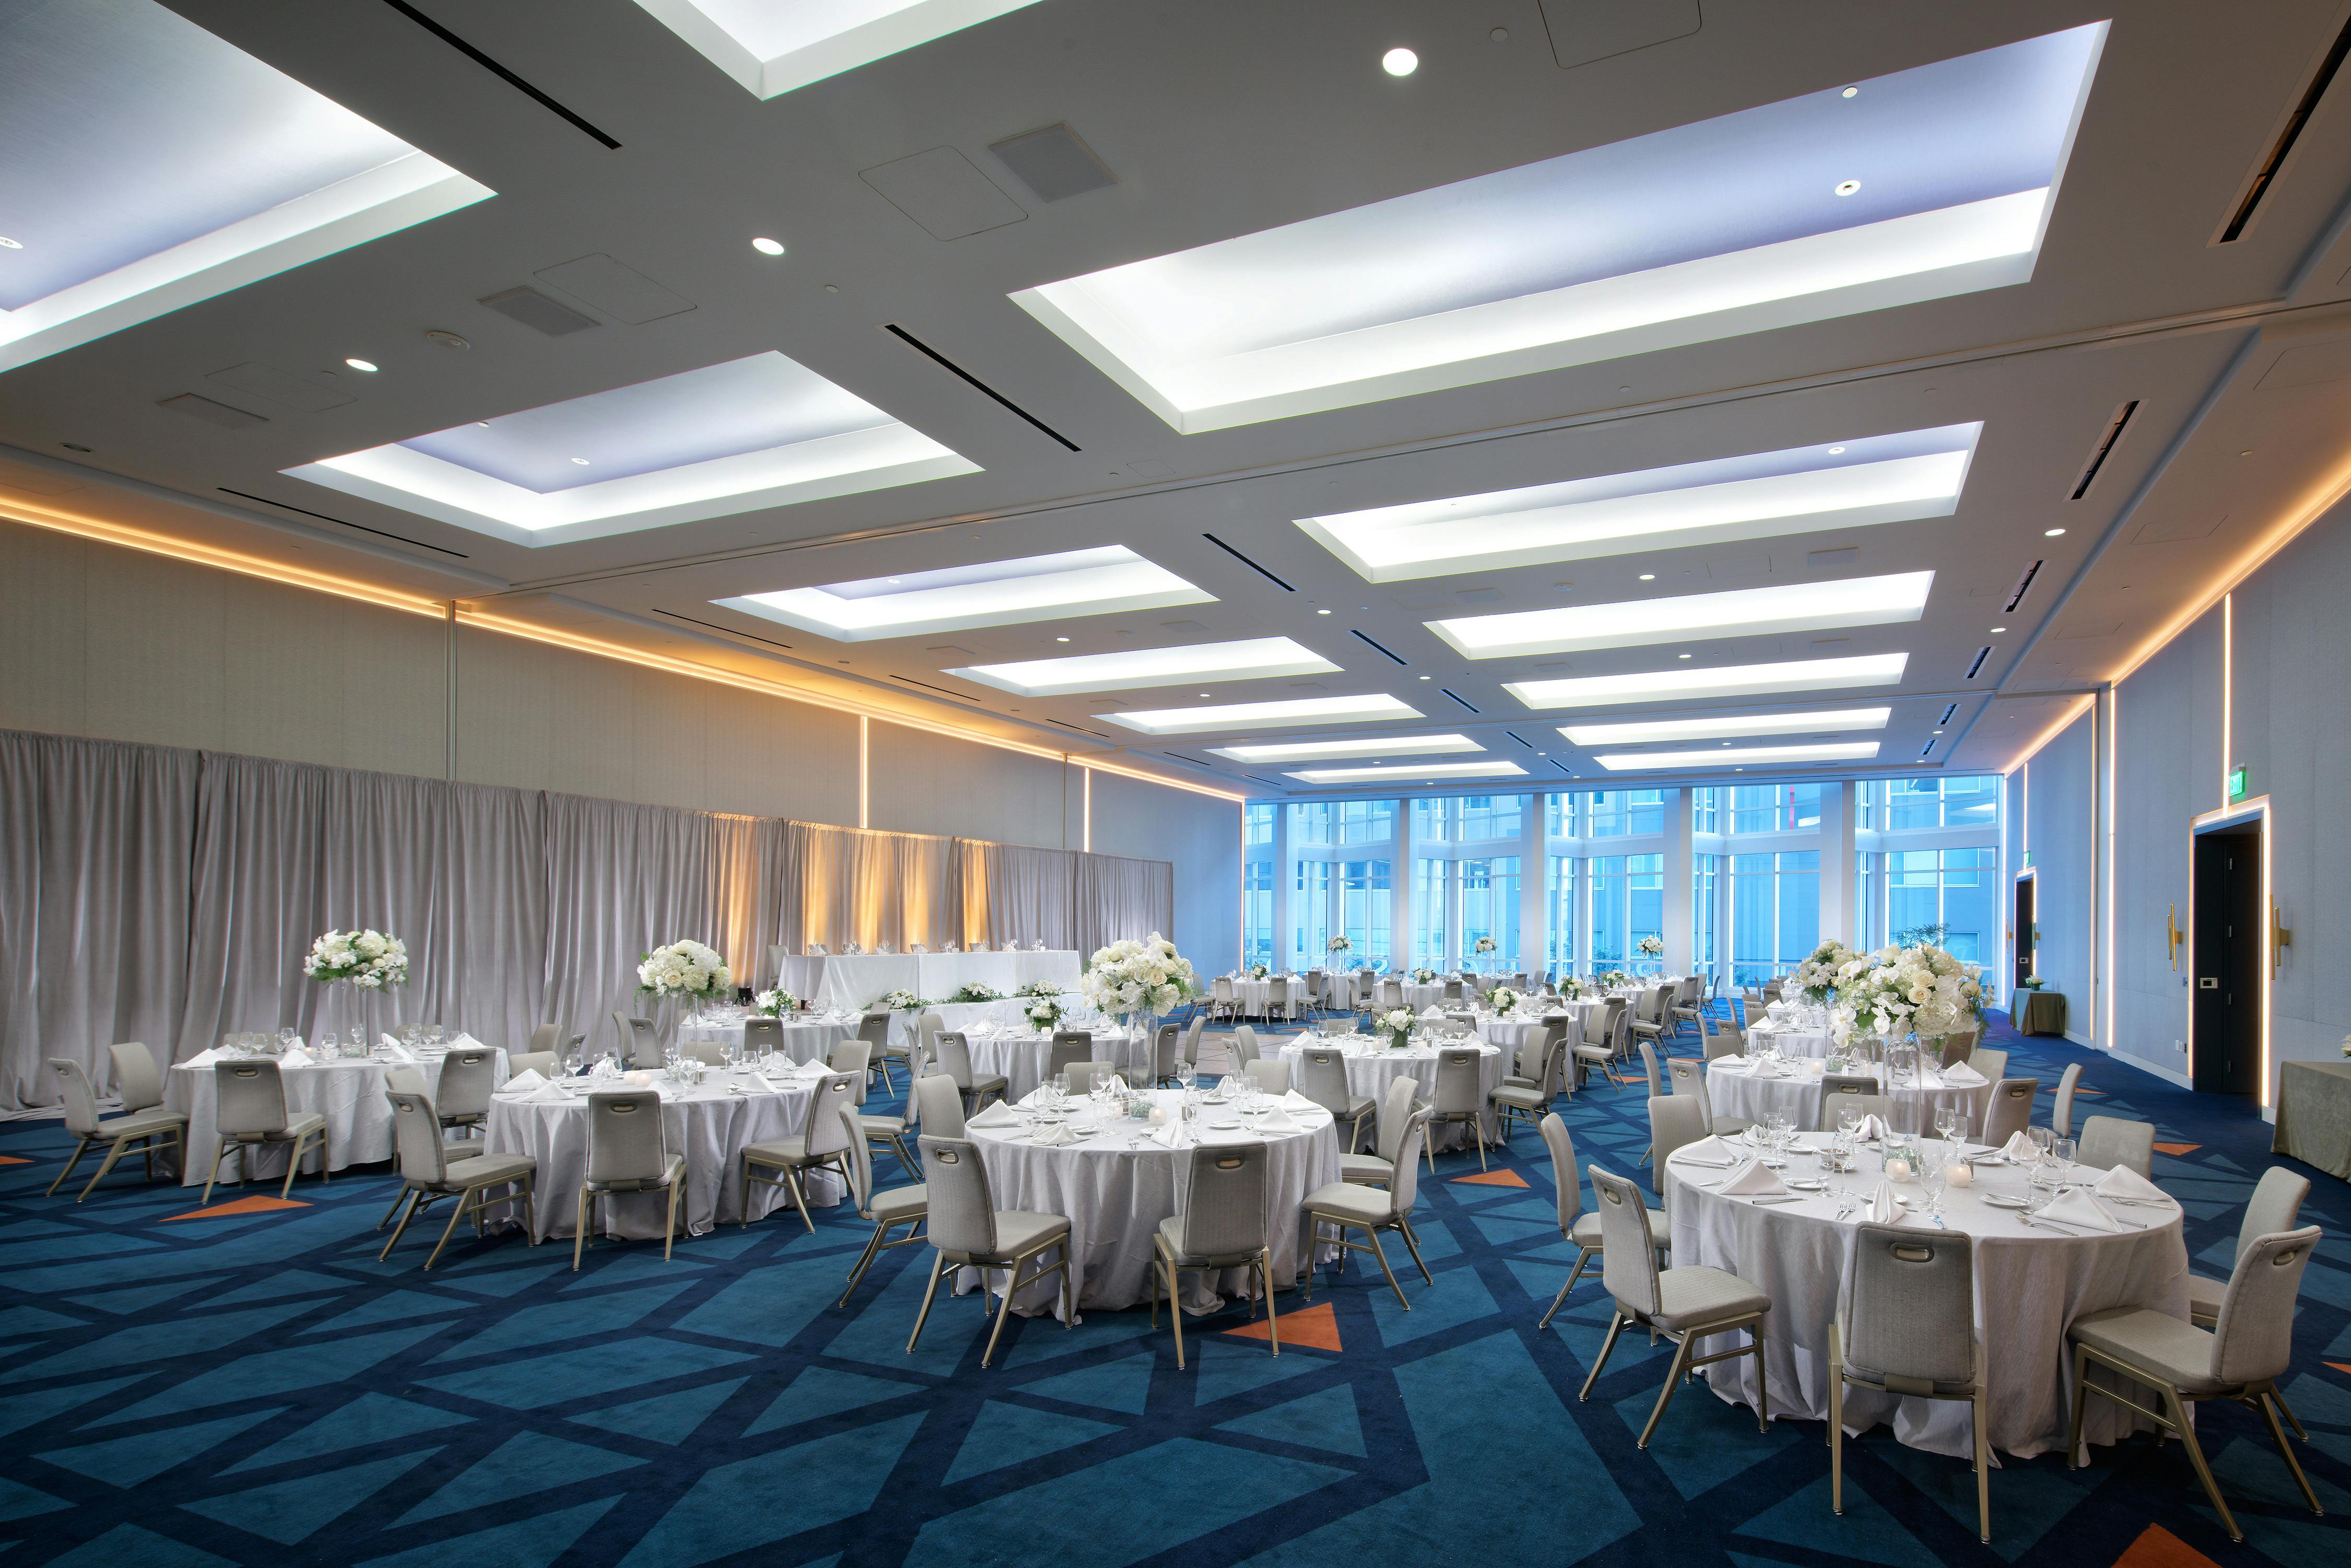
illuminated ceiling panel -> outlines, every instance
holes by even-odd
[[[1180,682],[1264,678],[1289,675],[1339,673],[1342,668],[1290,638],[1277,637],[1160,649],[1138,650],[947,669],[944,673],[1027,696],[1147,688]]]
[[[1034,4],[1037,0],[638,0],[638,4],[751,92],[765,100]]]
[[[1687,667],[1606,675],[1506,682],[1502,688],[1531,709],[1616,706],[1649,703],[1844,689],[1899,684],[1907,667],[1907,653],[1729,666]]]
[[[2027,281],[2107,31],[2097,23],[1790,99],[1019,291],[1012,299],[1179,432],[1196,433],[1606,360]]]
[[[1981,424],[1970,423],[1500,491],[1298,519],[1298,525],[1367,580],[1379,582],[1719,543],[1951,515],[1956,509]]]
[[[1443,620],[1424,623],[1458,653],[1478,659],[1669,643],[1789,632],[1815,631],[1914,622],[1921,618],[1936,574],[1931,571],[1901,574]]]
[[[1213,601],[1215,597],[1120,545],[717,600],[715,603],[840,641],[855,642]]]
[[[1878,742],[1866,742],[1680,751],[1600,754],[1593,760],[1609,771],[1665,770],[1713,768],[1756,767],[1822,762],[1873,760],[1878,754]]]
[[[0,370],[6,371],[468,205],[496,193],[152,0],[76,0],[76,4],[0,5],[0,144],[8,150],[0,170]]]
[[[1294,727],[1318,724],[1420,718],[1421,713],[1391,695],[1370,695],[1099,714],[1096,717],[1150,734],[1203,733],[1235,728]]]
[[[1627,723],[1561,727],[1559,732],[1577,747],[1589,747],[1800,734],[1810,734],[1885,728],[1891,708],[1882,707],[1808,713],[1753,714]]]
[[[1458,734],[1416,737],[1369,736],[1346,739],[1241,745],[1208,748],[1211,753],[1249,765],[1325,759],[1377,758],[1387,758],[1476,752],[1485,749],[1478,742]]]
[[[1378,765],[1293,771],[1286,776],[1311,784],[1325,785],[1356,782],[1392,782],[1406,787],[1415,782],[1432,783],[1441,779],[1523,776],[1524,768],[1506,759],[1479,762],[1448,763],[1403,763],[1390,767]]]

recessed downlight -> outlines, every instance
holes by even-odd
[[[348,367],[360,371],[370,373],[378,372],[380,366],[368,361],[354,357],[347,357],[343,361]]]
[[[569,460],[574,465],[583,466],[590,465],[590,460],[583,457],[574,456]]]
[[[1652,581],[1656,580],[1656,573],[1644,573],[1639,575],[1639,580],[1644,581]]]
[[[1849,86],[1842,90],[1841,97],[1849,99],[1857,96],[1859,90],[1858,87],[1853,87]]]
[[[2054,528],[2044,530],[2044,537],[2051,538],[2064,537],[2067,530],[2063,528]]]
[[[2003,626],[2001,627],[1994,627],[1990,629],[1990,634],[2000,634],[2004,633],[2008,629]]]
[[[785,254],[786,248],[782,243],[770,237],[762,236],[753,238],[751,242],[753,248],[761,254],[771,256],[778,256]]]
[[[1834,188],[1834,193],[1841,197],[1848,197],[1856,193],[1861,188],[1860,181],[1848,179],[1839,183]]]
[[[22,243],[11,237],[5,236],[0,236],[0,248],[20,250],[24,248]]]
[[[1407,77],[1416,70],[1419,61],[1416,51],[1401,47],[1389,49],[1382,57],[1382,68],[1390,76],[1399,78]]]

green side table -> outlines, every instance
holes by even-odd
[[[2046,989],[2016,991],[2014,1021],[2019,1032],[2027,1036],[2043,1034],[2064,1035],[2065,1024],[2066,1004],[2064,994]]]

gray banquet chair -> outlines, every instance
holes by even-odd
[[[1703,1140],[1709,1133],[1698,1101],[1686,1095],[1657,1095],[1647,1101],[1654,1161],[1651,1169],[1653,1186],[1662,1194],[1662,1178],[1668,1159],[1679,1148]]]
[[[1375,1123],[1374,1154],[1347,1153],[1341,1155],[1341,1179],[1345,1182],[1384,1187],[1392,1179],[1396,1152],[1416,1106],[1417,1080],[1401,1072],[1390,1084],[1380,1103]],[[1434,1170],[1433,1155],[1429,1166]]]
[[[597,1200],[624,1194],[666,1191],[667,1204],[664,1260],[672,1258],[679,1206],[684,1186],[684,1158],[668,1152],[661,1100],[654,1091],[644,1091],[592,1092],[588,1099],[588,1167],[576,1198],[574,1272],[579,1270],[597,1211]]]
[[[1847,1383],[1889,1395],[1970,1403],[1980,1540],[1990,1542],[1988,1417],[1983,1349],[1975,1333],[1971,1239],[1958,1230],[1927,1231],[1897,1225],[1864,1222],[1857,1227],[1855,1252],[1836,1316],[1830,1325],[1828,1382],[1833,1511],[1842,1516],[1844,1389]]]
[[[1573,1141],[1562,1117],[1549,1113],[1539,1125],[1552,1165],[1557,1210],[1557,1222],[1562,1239],[1580,1249],[1575,1264],[1537,1327],[1544,1330],[1566,1299],[1591,1258],[1604,1253],[1604,1239],[1598,1213],[1583,1207],[1582,1183]],[[1649,1209],[1649,1228],[1662,1255],[1670,1251],[1670,1219],[1664,1210]]]
[[[874,1009],[866,1011],[860,1019],[856,1040],[867,1046],[866,1069],[869,1088],[873,1076],[879,1075],[885,1093],[892,1088],[885,1067],[892,1015],[889,1011]],[[865,1102],[865,1088],[861,1088],[857,1102],[862,1106]]]
[[[558,1023],[543,1022],[534,1027],[528,1050],[532,1053],[559,1053],[561,1040],[561,1028]]]
[[[862,1038],[834,1041],[827,1054],[827,1066],[830,1072],[851,1076],[855,1080],[853,1092],[855,1103],[862,1108],[866,1102],[872,1076],[871,1070],[872,1060],[871,1044]]]
[[[710,1067],[723,1067],[727,1061],[727,1047],[722,1043],[710,1041],[683,1043],[680,1048],[680,1055]]]
[[[537,1071],[544,1077],[551,1080],[560,1075],[560,1061],[556,1052],[518,1052],[508,1058],[510,1077],[518,1077],[526,1071]]]
[[[466,1137],[477,1132],[486,1138],[486,1123],[496,1082],[496,1059],[494,1051],[486,1048],[457,1048],[446,1051],[433,1098],[436,1115],[445,1137],[453,1134]]]
[[[1245,1024],[1236,1026],[1232,1031],[1228,1047],[1234,1071],[1245,1071],[1249,1063],[1260,1060],[1261,1053],[1253,1027]]]
[[[1161,1220],[1153,1238],[1155,1260],[1150,1293],[1153,1328],[1156,1326],[1161,1281],[1164,1277],[1179,1371],[1185,1369],[1179,1277],[1184,1270],[1249,1269],[1265,1303],[1273,1355],[1279,1356],[1278,1322],[1270,1281],[1269,1148],[1263,1142],[1224,1146],[1196,1146],[1191,1152],[1184,1211]],[[1251,1295],[1251,1316],[1254,1320],[1257,1294]]]
[[[1772,1306],[1770,1295],[1727,1270],[1703,1266],[1657,1268],[1657,1247],[1638,1187],[1595,1165],[1588,1168],[1603,1225],[1603,1283],[1616,1304],[1607,1334],[1578,1397],[1587,1401],[1624,1327],[1653,1328],[1676,1344],[1656,1403],[1635,1444],[1645,1450],[1683,1375],[1705,1365],[1749,1354],[1754,1355],[1759,1431],[1768,1433],[1768,1385],[1763,1323]],[[1752,1343],[1702,1355],[1691,1354],[1696,1341],[1744,1329]]]
[[[1069,1092],[1073,1095],[1089,1094],[1097,1084],[1105,1083],[1113,1077],[1120,1075],[1116,1062],[1084,1061],[1071,1063],[1067,1069]]]
[[[762,1016],[747,1018],[742,1026],[742,1044],[747,1060],[757,1061],[771,1054],[785,1052],[783,1024],[781,1019]]]
[[[1272,1095],[1285,1095],[1290,1089],[1290,1065],[1287,1059],[1255,1059],[1245,1065],[1244,1072],[1250,1084],[1261,1092]]]
[[[2312,1189],[2310,1181],[2281,1165],[2263,1172],[2248,1203],[2235,1248],[2238,1258],[2262,1236],[2295,1229],[2301,1206]],[[2210,1329],[2216,1322],[2230,1281],[2191,1272],[2188,1277],[2190,1322],[2199,1327]]]
[[[991,1097],[1000,1101],[1008,1099],[1008,1080],[1002,1074],[976,1074],[970,1061],[967,1036],[957,1030],[940,1032],[936,1041],[939,1067],[955,1082],[974,1113]]]
[[[876,1188],[871,1148],[852,1108],[844,1104],[836,1108],[841,1118],[851,1124],[843,1129],[852,1197],[860,1217],[876,1227],[848,1276],[847,1286],[835,1309],[844,1308],[881,1250],[919,1243],[924,1239],[917,1233],[927,1217],[927,1190],[920,1182],[886,1189]],[[914,1227],[905,1237],[891,1241],[889,1232],[902,1225]]]
[[[2124,1166],[2143,1178],[2151,1179],[2154,1125],[2149,1123],[2108,1116],[2090,1116],[2085,1121],[2077,1147],[2077,1164],[2106,1170]]]
[[[2222,1498],[2185,1408],[2189,1402],[2224,1398],[2239,1401],[2259,1411],[2313,1513],[2324,1513],[2277,1418],[2277,1379],[2289,1369],[2296,1298],[2305,1267],[2322,1234],[2319,1227],[2262,1236],[2239,1253],[2213,1331],[2208,1332],[2151,1309],[2121,1309],[2079,1318],[2068,1331],[2074,1367],[2074,1397],[2068,1465],[2081,1453],[2083,1412],[2091,1394],[2111,1400],[2156,1423],[2162,1434],[2179,1438],[2231,1541],[2243,1542],[2243,1534]],[[2127,1396],[2132,1383],[2153,1388],[2163,1408],[2151,1410]],[[2086,1377],[2093,1364],[2126,1379],[2124,1389],[2112,1388]]]
[[[98,1171],[75,1200],[83,1201],[126,1153],[141,1154],[148,1181],[154,1180],[154,1155],[167,1148],[173,1152],[175,1167],[184,1165],[187,1116],[160,1109],[160,1092],[136,1108],[131,1105],[134,1085],[123,1069],[125,1046],[114,1046],[117,1079],[123,1085],[126,1113],[110,1121],[100,1118],[96,1094],[79,1063],[56,1058],[48,1061],[63,1104],[67,1128],[78,1140],[74,1152],[47,1192],[53,1196],[89,1148],[103,1142],[110,1149]],[[147,1079],[155,1078],[152,1061],[142,1044],[134,1046],[140,1059],[145,1060]],[[135,1086],[143,1100],[145,1085]]]
[[[326,1118],[316,1112],[289,1116],[277,1062],[237,1060],[215,1062],[215,1150],[201,1203],[208,1203],[222,1158],[232,1142],[240,1145],[239,1185],[248,1179],[258,1147],[282,1144],[289,1147],[289,1162],[280,1198],[288,1197],[308,1142],[316,1141],[321,1163],[321,1183],[329,1179]]]
[[[1495,1113],[1497,1140],[1506,1148],[1519,1121],[1538,1125],[1541,1115],[1548,1113],[1562,1086],[1567,1048],[1563,1019],[1523,1041],[1516,1065],[1519,1071],[1508,1077],[1489,1097]]]
[[[1435,1127],[1439,1124],[1459,1124],[1465,1128],[1467,1141],[1474,1142],[1479,1154],[1481,1172],[1488,1169],[1484,1120],[1488,1109],[1480,1080],[1483,1052],[1472,1048],[1446,1048],[1437,1052],[1433,1105],[1426,1115],[1431,1128],[1429,1143],[1435,1142]]]
[[[1837,1126],[1840,1111],[1849,1108],[1863,1115],[1876,1113],[1884,1120],[1886,1100],[1880,1092],[1880,1081],[1869,1075],[1823,1073],[1822,1093],[1815,1131],[1831,1131]]]
[[[917,1123],[923,1133],[937,1136],[962,1138],[965,1134],[965,1109],[962,1091],[951,1075],[944,1071],[933,1071],[916,1079],[913,1093],[917,1113]]]
[[[1985,1144],[1995,1148],[2006,1144],[2014,1134],[2024,1131],[2030,1124],[2038,1086],[2038,1078],[2004,1078],[1995,1083],[1982,1136]]]
[[[1428,1284],[1433,1284],[1409,1219],[1416,1200],[1418,1165],[1426,1131],[1426,1113],[1415,1112],[1409,1118],[1396,1154],[1389,1185],[1384,1189],[1335,1181],[1315,1189],[1301,1202],[1301,1262],[1304,1271],[1302,1300],[1311,1301],[1314,1259],[1323,1224],[1337,1228],[1338,1266],[1343,1270],[1346,1251],[1372,1250],[1404,1310],[1411,1308],[1378,1240],[1381,1230],[1395,1229],[1402,1236]],[[1362,1243],[1348,1239],[1348,1230],[1361,1230],[1365,1239]]]
[[[740,1154],[742,1197],[741,1225],[747,1227],[751,1218],[751,1188],[755,1186],[782,1186],[787,1191],[810,1233],[814,1229],[805,1197],[804,1175],[820,1168],[830,1168],[848,1178],[852,1156],[848,1145],[864,1140],[849,1138],[845,1129],[853,1124],[841,1122],[840,1113],[846,1108],[854,1115],[863,1068],[836,1069],[815,1082],[803,1133],[747,1145]],[[780,1179],[755,1174],[766,1170],[780,1172]],[[860,1042],[841,1042],[855,1049]]]
[[[1092,1060],[1093,1042],[1091,1031],[1080,1030],[1056,1030],[1050,1038],[1045,1077],[1048,1081],[1075,1063]]]
[[[457,1199],[443,1234],[422,1267],[428,1272],[443,1252],[460,1220],[471,1214],[480,1234],[482,1209],[520,1199],[528,1244],[538,1245],[534,1190],[536,1162],[532,1156],[519,1154],[480,1154],[451,1161],[444,1142],[434,1103],[419,1094],[388,1091],[396,1149],[400,1156],[400,1176],[406,1209],[378,1258],[385,1261],[411,1222],[428,1207],[446,1197]],[[487,1193],[499,1187],[512,1190],[493,1200]]]
[[[1359,1141],[1363,1124],[1377,1109],[1373,1100],[1353,1093],[1348,1084],[1344,1055],[1334,1048],[1309,1047],[1298,1051],[1290,1078],[1301,1093],[1332,1113],[1335,1121],[1348,1125],[1342,1151],[1353,1151]]]
[[[2051,1124],[2053,1134],[2060,1137],[2072,1135],[2072,1117],[2073,1104],[2082,1071],[2082,1063],[2074,1062],[2065,1066],[2053,1097]],[[1988,1071],[1986,1076],[1995,1076]]]
[[[631,1070],[657,1070],[665,1064],[653,1021],[617,1011],[612,1014],[616,1028],[617,1049],[622,1066]]]
[[[1172,1023],[1159,1025],[1153,1034],[1152,1080],[1155,1085],[1174,1085],[1178,1082],[1177,1072],[1180,1058],[1180,1035],[1177,1026]]]
[[[897,1113],[868,1113],[860,1114],[861,1143],[870,1145],[878,1144],[887,1148],[898,1161],[903,1173],[911,1179],[919,1179],[920,1174],[913,1160],[906,1139],[917,1108],[911,1092],[915,1079],[910,1072],[908,1095]]]
[[[930,1312],[943,1272],[948,1266],[979,1268],[985,1294],[989,1269],[1008,1270],[998,1309],[980,1364],[984,1371],[992,1358],[1014,1298],[1021,1289],[1059,1274],[1063,1327],[1073,1327],[1076,1315],[1070,1260],[1071,1220],[1059,1215],[996,1209],[986,1170],[970,1141],[924,1136],[919,1140],[929,1207],[927,1229],[935,1258],[924,1299],[906,1346],[911,1356]],[[1050,1267],[1038,1266],[1044,1254],[1058,1251],[1060,1257]]]

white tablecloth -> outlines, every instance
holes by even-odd
[[[317,1113],[326,1117],[329,1170],[390,1160],[393,1152],[390,1103],[383,1097],[390,1071],[401,1063],[372,1057],[366,1059],[337,1059],[308,1066],[280,1066],[289,1117]],[[213,1065],[196,1067],[182,1062],[167,1074],[164,1088],[166,1107],[189,1116],[183,1185],[203,1186],[209,1173],[216,1137],[216,1092]],[[442,1055],[420,1051],[416,1069],[423,1073],[429,1091],[437,1088]],[[262,1147],[255,1155],[253,1176],[280,1167],[285,1147]],[[240,1150],[234,1146],[220,1163],[223,1179],[243,1174]],[[496,1051],[495,1082],[502,1084],[507,1076],[506,1053]],[[305,1170],[319,1169],[316,1148],[305,1155]]]
[[[1230,987],[1241,1011],[1248,1016],[1262,1016],[1269,1002],[1273,977],[1259,978],[1238,977],[1228,979]],[[1288,995],[1302,1014],[1307,1003],[1306,979],[1302,977],[1288,977],[1286,989]]]
[[[851,1010],[863,1009],[893,989],[905,989],[925,999],[945,998],[969,983],[984,983],[1007,995],[1035,981],[1051,981],[1074,991],[1081,971],[1081,956],[1073,950],[970,953],[791,956],[776,947],[770,950],[780,985],[802,999],[824,1008]]]
[[[1344,1051],[1350,1092],[1381,1103],[1395,1078],[1409,1074],[1419,1085],[1419,1099],[1432,1102],[1436,1093],[1438,1046],[1417,1043],[1400,1051],[1376,1042],[1376,1037],[1362,1036],[1322,1037],[1303,1036],[1282,1044],[1280,1054],[1290,1063],[1294,1086],[1299,1055],[1309,1047],[1332,1046]],[[1511,1054],[1490,1043],[1474,1045],[1480,1053],[1480,1093],[1486,1108],[1480,1124],[1489,1141],[1496,1131],[1490,1098],[1510,1069]],[[1468,1146],[1466,1132],[1458,1124],[1451,1124],[1437,1131],[1438,1150]]]
[[[778,1081],[775,1094],[760,1090],[749,1076],[714,1071],[691,1091],[670,1086],[662,1109],[668,1150],[686,1155],[686,1190],[680,1210],[684,1230],[698,1235],[744,1217],[739,1153],[745,1145],[804,1132],[815,1079]],[[586,1173],[589,1084],[578,1079],[580,1092],[560,1104],[505,1096],[493,1098],[487,1142],[495,1152],[529,1155],[536,1159],[537,1239],[573,1237],[578,1193]],[[668,1211],[665,1193],[620,1195],[598,1200],[602,1234],[641,1239],[661,1238]],[[810,1207],[836,1205],[845,1194],[842,1182],[828,1172],[805,1176]],[[759,1186],[752,1202],[753,1219],[791,1201],[785,1189]],[[486,1210],[486,1217],[518,1225],[519,1204]],[[737,1094],[730,1086],[738,1082],[749,1092]]]
[[[1774,1042],[1782,1055],[1824,1059],[1834,1051],[1834,1036],[1826,1030],[1784,1029],[1774,1027],[1766,1022],[1760,1022],[1751,1026],[1746,1032],[1750,1040]]]
[[[2069,1236],[2023,1226],[2015,1214],[1982,1203],[1984,1192],[2022,1193],[2026,1176],[2019,1166],[1980,1166],[1976,1186],[1950,1193],[1944,1205],[1948,1223],[1974,1238],[1978,1331],[1986,1353],[1991,1444],[2022,1458],[2063,1448],[2071,1408],[2065,1328],[2083,1315],[2118,1307],[2147,1308],[2186,1320],[2188,1262],[2178,1210],[2119,1209],[2148,1226],[2113,1236]],[[1665,1177],[1675,1266],[1699,1264],[1727,1269],[1770,1294],[1774,1304],[1766,1322],[1771,1415],[1826,1420],[1828,1332],[1850,1260],[1859,1214],[1837,1221],[1833,1201],[1816,1196],[1799,1203],[1764,1206],[1700,1189],[1696,1182],[1719,1183],[1727,1173],[1668,1160]],[[1899,1398],[1847,1386],[1844,1407],[1850,1434],[1888,1418],[1904,1444],[1955,1456],[1972,1454],[1967,1403]],[[1744,1356],[1704,1369],[1704,1375],[1724,1397],[1752,1404],[1753,1359]],[[2086,1408],[2085,1442],[2112,1443],[2126,1431],[2127,1415],[2109,1400],[2096,1400]],[[1863,1154],[1865,1171],[1842,1178],[1865,1196],[1877,1185],[1876,1157]],[[1700,1354],[1725,1348],[1745,1334],[1709,1337],[1698,1346]],[[1790,1166],[1801,1176],[1814,1162],[1800,1153]],[[1826,1137],[1816,1134],[1802,1143],[1816,1148]],[[1896,1190],[1919,1197],[1917,1183]]]
[[[1050,1035],[982,1032],[966,1036],[974,1072],[984,1075],[1002,1074],[1008,1081],[1008,1099],[1023,1100],[1042,1083],[1050,1058],[1051,1040]],[[1151,1075],[1153,1042],[1148,1034],[1135,1040],[1111,1030],[1094,1032],[1092,1060],[1114,1062],[1131,1083],[1145,1083]]]
[[[1785,1112],[1801,1131],[1818,1126],[1823,1100],[1822,1079],[1825,1063],[1818,1059],[1798,1059],[1783,1075],[1761,1075],[1752,1061],[1732,1068],[1718,1061],[1708,1064],[1707,1080],[1714,1114],[1752,1122],[1761,1121],[1766,1112]],[[1945,1084],[1937,1070],[1926,1069],[1923,1082],[1885,1089],[1882,1068],[1855,1069],[1855,1075],[1879,1076],[1880,1092],[1888,1094],[1896,1132],[1932,1134],[1935,1112],[1947,1105],[1967,1113],[1970,1134],[1982,1134],[1995,1085],[1989,1082],[1971,1087]]]
[[[1079,1307],[1112,1310],[1142,1305],[1146,1301],[1155,1234],[1160,1221],[1181,1212],[1192,1149],[1173,1149],[1147,1141],[1135,1147],[1127,1129],[1140,1125],[1113,1117],[1101,1134],[1071,1145],[1039,1146],[1016,1129],[968,1129],[986,1167],[998,1208],[1064,1215],[1071,1219],[1072,1286]],[[1339,1147],[1332,1119],[1320,1109],[1290,1109],[1293,1131],[1269,1131],[1269,1239],[1276,1289],[1288,1288],[1301,1268],[1300,1207],[1307,1193],[1339,1178]],[[1014,1300],[1016,1311],[1059,1312],[1057,1277],[1025,1290]],[[1209,1131],[1209,1121],[1231,1119],[1230,1108],[1204,1104],[1198,1126],[1209,1141],[1253,1142],[1247,1131]],[[1210,1286],[1229,1295],[1240,1293],[1243,1270],[1229,1270]],[[1173,1119],[1181,1092],[1163,1090],[1154,1095]],[[1077,1125],[1091,1124],[1092,1103],[1081,1102]]]
[[[796,1061],[824,1061],[834,1042],[857,1036],[857,1022],[823,1019],[803,1015],[782,1020],[783,1050]],[[680,1025],[678,1037],[681,1044],[705,1043],[709,1044],[740,1043],[744,1019],[726,1011],[695,1023]]]

